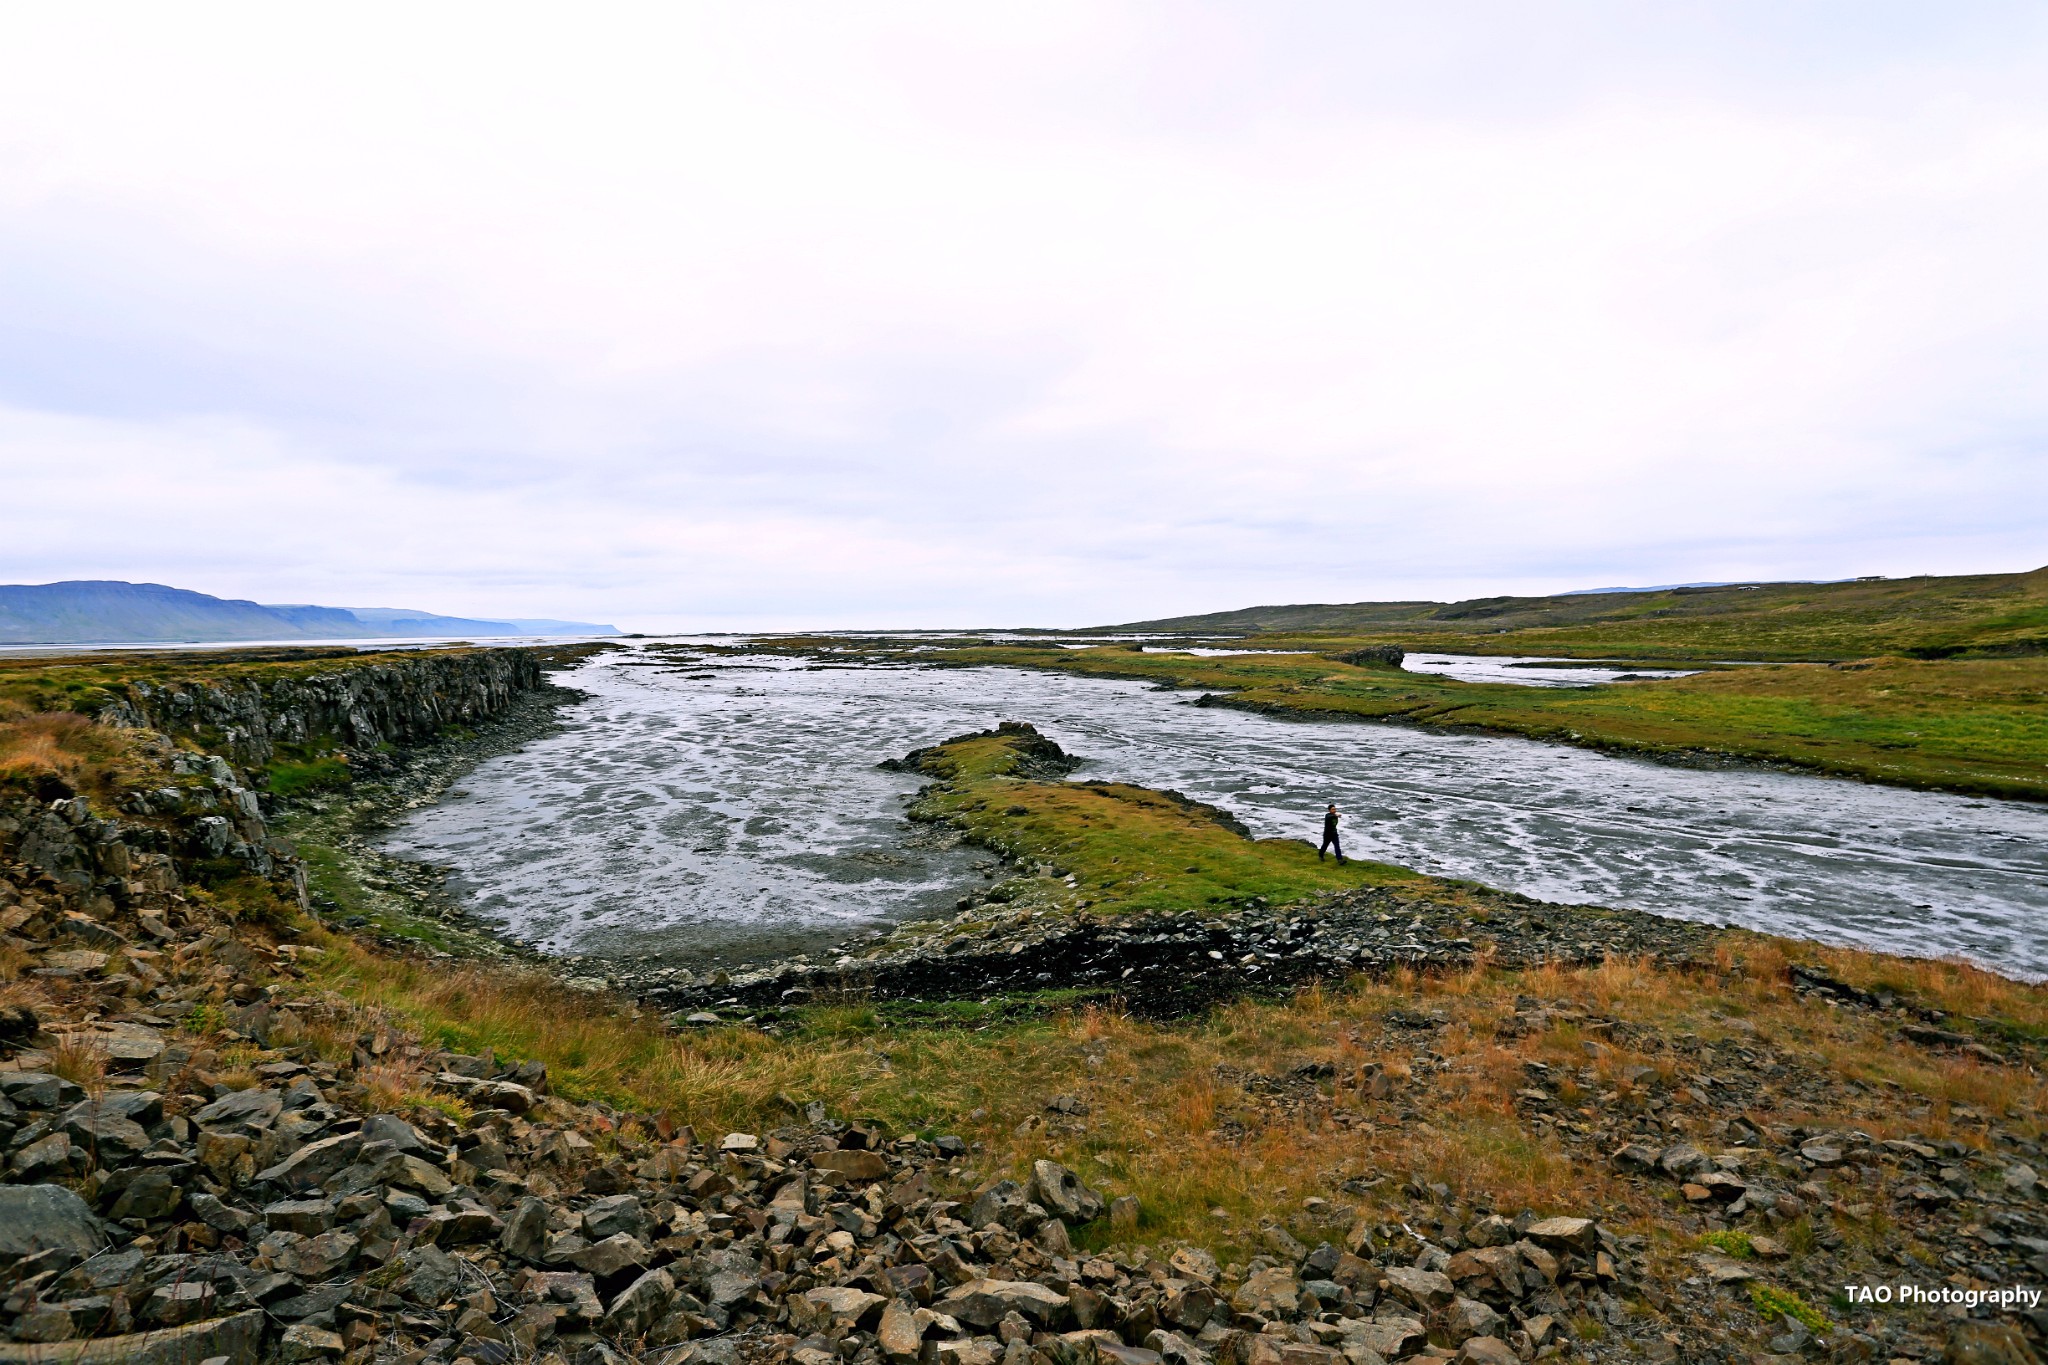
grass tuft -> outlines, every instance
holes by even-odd
[[[101,1048],[82,1038],[67,1037],[49,1052],[48,1072],[79,1085],[95,1096],[105,1089],[108,1057]]]
[[[1808,1303],[1793,1290],[1752,1281],[1750,1292],[1752,1304],[1766,1321],[1780,1317],[1800,1323],[1817,1335],[1832,1330],[1833,1324],[1821,1311]]]

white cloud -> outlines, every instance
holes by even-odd
[[[1719,27],[1612,7],[1311,7],[1047,6],[1024,11],[767,5],[552,11],[473,7],[16,13],[0,24],[0,473],[38,505],[95,509],[0,547],[0,575],[152,577],[239,595],[645,619],[1087,621],[1229,605],[1716,577],[2032,567],[2047,528],[2048,42],[2028,10],[1840,11],[1830,24],[1733,7]]]

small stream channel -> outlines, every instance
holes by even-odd
[[[1234,811],[1258,834],[1315,838],[1324,802],[1341,805],[1348,852],[1563,902],[1621,906],[1912,955],[1962,954],[2015,977],[2048,978],[2048,808],[1760,770],[1682,768],[1508,737],[1439,733],[1391,724],[1286,719],[1187,704],[1191,698],[1142,685],[1006,668],[823,667],[756,655],[682,667],[638,650],[602,654],[557,678],[591,695],[563,713],[564,730],[484,763],[440,803],[417,812],[386,839],[387,852],[452,868],[451,889],[510,933],[557,953],[658,954],[680,962],[817,947],[866,925],[947,911],[989,855],[906,840],[901,808],[919,780],[877,770],[878,760],[1004,719],[1026,720],[1090,763],[1076,774],[1175,789]]]

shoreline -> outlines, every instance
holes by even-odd
[[[324,924],[387,947],[471,958],[514,957],[536,964],[558,960],[494,931],[446,888],[451,869],[385,853],[373,841],[411,810],[432,804],[483,763],[560,730],[556,712],[585,695],[551,680],[518,698],[506,712],[466,730],[376,757],[379,770],[356,778],[343,791],[281,803],[272,824],[309,865],[310,903]]]
[[[962,884],[961,908],[951,916],[907,918],[846,933],[842,926],[763,932],[708,949],[644,954],[555,954],[513,937],[468,910],[448,887],[449,869],[380,851],[372,841],[408,811],[436,800],[484,761],[558,730],[557,711],[582,695],[553,682],[471,735],[446,736],[406,754],[327,810],[292,816],[282,832],[296,837],[317,829],[334,867],[373,908],[368,913],[328,899],[319,907],[330,926],[396,950],[520,962],[580,991],[613,993],[678,1014],[737,1015],[772,1030],[812,1000],[852,997],[924,1002],[1064,992],[1059,1009],[1095,998],[1147,1017],[1186,1017],[1237,996],[1270,999],[1318,980],[1336,983],[1354,974],[1454,973],[1482,962],[1515,969],[1547,963],[1583,967],[1620,957],[1648,958],[1684,969],[1724,934],[1751,934],[1796,945],[1874,952],[1853,944],[1784,937],[1634,908],[1550,902],[1474,882],[1416,875],[1432,894],[1377,891],[1308,896],[1270,907],[1110,915],[1048,904],[1031,889],[1043,869],[981,838],[967,837],[997,861],[997,878]],[[1233,967],[1247,953],[1265,954],[1273,964],[1248,978]],[[1975,960],[1953,959],[2022,984],[2037,984]],[[1875,952],[1903,963],[1952,960]],[[911,820],[904,837],[945,823]],[[1408,926],[1406,937],[1381,932],[1389,921]],[[1024,887],[1016,907],[1004,902]]]
[[[328,928],[365,939],[382,948],[462,959],[515,961],[544,971],[576,990],[646,992],[675,988],[679,974],[692,981],[829,954],[862,940],[933,921],[901,918],[849,934],[843,925],[765,931],[719,946],[657,954],[556,953],[535,946],[471,910],[450,884],[456,869],[383,851],[376,842],[409,812],[435,803],[484,762],[561,731],[558,713],[589,695],[553,680],[516,700],[507,712],[457,732],[383,754],[359,756],[356,767],[370,769],[341,791],[281,803],[270,824],[308,866],[310,906]]]

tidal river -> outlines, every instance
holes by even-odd
[[[561,678],[591,698],[564,711],[564,731],[484,763],[455,791],[390,834],[387,851],[451,868],[457,894],[512,934],[559,953],[654,954],[681,961],[815,945],[867,925],[950,909],[989,855],[919,846],[901,812],[918,779],[877,770],[878,760],[1004,719],[1026,720],[1089,763],[1076,774],[1175,789],[1232,810],[1258,834],[1315,838],[1324,802],[1340,804],[1347,852],[1560,901],[1614,905],[1913,955],[1964,955],[2015,977],[2048,978],[2048,808],[1771,772],[1679,768],[1513,738],[1440,734],[1386,724],[1285,719],[1188,705],[1189,695],[1016,669],[813,667],[758,655],[676,667],[671,657],[623,650],[596,657]]]

